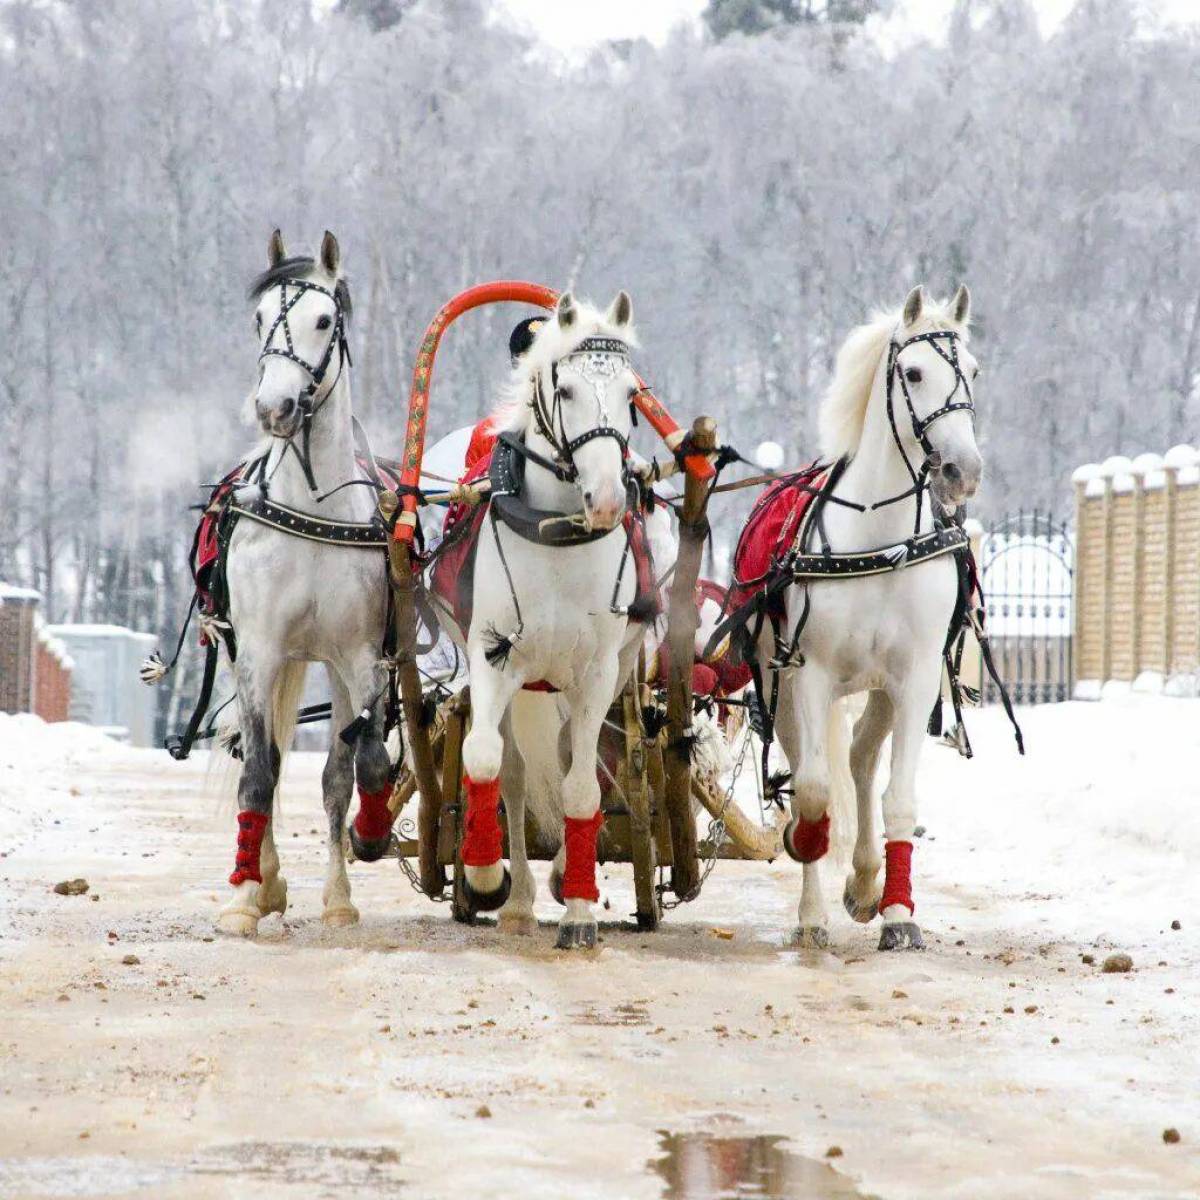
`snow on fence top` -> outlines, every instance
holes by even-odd
[[[1132,459],[1119,455],[1078,468],[1071,477],[1076,490],[1075,643],[1074,660],[1077,695],[1098,695],[1115,688],[1132,686],[1194,694],[1200,678],[1200,598],[1195,585],[1200,569],[1200,448],[1179,444],[1162,455],[1147,453]]]
[[[1184,444],[1173,447],[1163,456],[1152,453],[1143,453],[1133,459],[1120,455],[1111,456],[1099,464],[1086,464],[1077,468],[1072,476],[1072,483],[1082,485],[1087,498],[1102,496],[1110,488],[1115,493],[1133,492],[1139,481],[1144,490],[1155,490],[1166,486],[1169,474],[1174,474],[1178,484],[1189,485],[1200,483],[1200,449]]]

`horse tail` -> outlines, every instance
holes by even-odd
[[[308,664],[304,662],[286,661],[280,671],[276,680],[272,702],[272,733],[274,745],[279,755],[278,781],[282,781],[284,762],[291,747],[303,694]],[[278,812],[280,787],[277,783],[275,793],[275,808]]]
[[[850,765],[850,749],[852,738],[852,726],[850,706],[854,699],[847,697],[833,703],[830,708],[826,739],[826,749],[830,775],[829,811],[830,819],[830,856],[833,863],[842,866],[849,864],[857,831],[857,810],[856,793]]]

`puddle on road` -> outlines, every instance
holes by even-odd
[[[826,1162],[801,1156],[785,1149],[786,1138],[775,1136],[738,1137],[696,1133],[676,1134],[659,1131],[661,1156],[648,1164],[664,1181],[663,1200],[740,1200],[753,1197],[762,1200],[874,1200]]]
[[[189,1166],[189,1173],[203,1175],[227,1175],[246,1180],[260,1180],[286,1184],[305,1184],[313,1187],[326,1186],[345,1189],[366,1189],[383,1194],[399,1194],[406,1183],[400,1172],[400,1155],[393,1147],[378,1145],[329,1144],[306,1142],[239,1142],[214,1147],[193,1158]]]

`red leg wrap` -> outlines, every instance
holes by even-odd
[[[902,905],[908,908],[911,914],[915,912],[915,906],[912,898],[911,875],[912,843],[905,841],[887,841],[885,845],[885,884],[878,908],[881,913],[890,905]]]
[[[464,778],[467,800],[467,805],[462,850],[462,860],[465,865],[476,867],[490,866],[501,860],[503,847],[501,827],[498,818],[500,791],[499,778],[485,782],[476,782],[468,776]]]
[[[801,817],[795,818],[792,834],[792,845],[795,858],[802,863],[811,863],[820,859],[829,851],[830,815],[826,813],[816,821],[808,821]]]
[[[229,878],[229,884],[236,886],[247,881],[262,882],[260,867],[260,851],[268,820],[267,814],[246,810],[238,812],[238,828],[236,866]]]
[[[354,829],[359,838],[365,841],[378,841],[389,836],[392,824],[392,815],[388,806],[392,791],[390,783],[383,789],[374,793],[367,792],[362,787],[358,788],[359,808],[354,821]]]
[[[564,821],[565,864],[562,881],[562,899],[581,899],[595,902],[600,898],[596,882],[596,845],[598,832],[604,820],[603,813],[598,810],[593,817],[585,819],[566,817]]]

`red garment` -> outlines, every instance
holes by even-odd
[[[811,863],[823,858],[829,849],[830,815],[826,813],[813,822],[800,817],[796,817],[790,831],[790,841],[789,854],[800,863]]]
[[[498,817],[498,809],[500,798],[500,778],[478,783],[469,776],[464,776],[466,796],[466,812],[461,853],[463,864],[474,867],[487,867],[499,862],[502,856],[503,836]]]
[[[235,887],[246,881],[262,882],[260,863],[261,845],[269,819],[267,814],[250,810],[243,810],[238,813],[238,829],[236,863],[235,869],[229,878],[229,883]]]
[[[389,836],[393,820],[389,805],[393,787],[389,784],[376,793],[367,792],[360,784],[358,788],[359,808],[354,821],[354,828],[359,838],[365,841],[378,841]]]
[[[476,424],[473,429],[465,456],[465,466],[468,473],[478,464],[481,459],[489,459],[493,448],[498,438],[499,429],[493,423],[496,417],[488,417]]]

